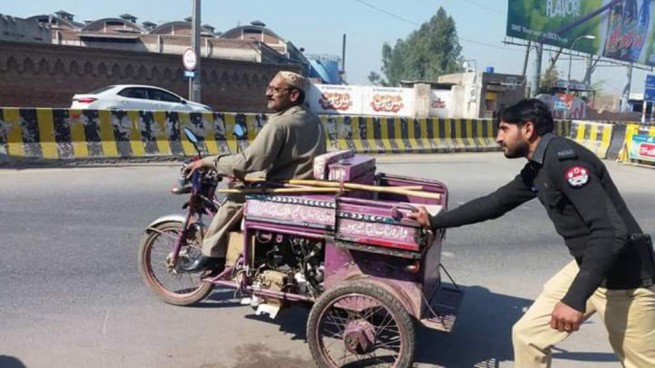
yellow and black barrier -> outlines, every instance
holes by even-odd
[[[195,155],[195,150],[181,132],[184,127],[190,127],[200,139],[200,147],[204,154],[235,153],[238,147],[246,148],[267,121],[267,114],[219,113],[195,113],[152,111],[126,111],[31,108],[0,108],[0,161],[25,158],[57,160],[76,159],[146,158]],[[360,153],[413,153],[476,152],[499,150],[496,143],[497,125],[492,119],[452,119],[351,116],[326,116],[320,116],[326,131],[327,146],[331,149],[346,149],[351,148]],[[570,121],[556,121],[556,133],[565,136],[569,135],[571,128]],[[248,136],[239,139],[232,133],[236,125],[240,125]]]
[[[607,158],[608,153],[613,137],[615,126],[615,124],[607,122],[596,122],[573,120],[571,127],[570,138],[584,146],[596,154],[599,158]]]
[[[555,120],[554,133],[557,135],[565,137],[569,137],[571,134],[572,126],[572,122],[569,120]]]
[[[498,129],[492,120],[411,118],[354,116],[321,116],[328,138],[328,147],[335,149],[353,149],[357,152],[364,153],[426,153],[449,152],[471,152],[497,150],[497,145],[494,140]]]
[[[208,154],[214,154],[236,152],[238,145],[247,146],[248,141],[253,139],[266,120],[266,115],[219,113],[197,113],[150,111],[120,111],[98,110],[1,108],[0,113],[0,154],[12,158],[69,159],[162,157],[171,156],[186,156],[196,154],[194,147],[186,140],[181,132],[182,128],[189,127],[201,138],[201,149]],[[235,124],[241,124],[247,133],[247,138],[239,140],[232,134]]]

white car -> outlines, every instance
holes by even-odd
[[[72,101],[71,109],[88,109],[143,110],[182,111],[191,112],[211,112],[211,108],[206,105],[189,101],[167,90],[153,86],[143,85],[110,85],[93,91],[87,94],[77,94],[73,96]]]

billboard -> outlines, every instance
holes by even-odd
[[[655,31],[652,4],[653,0],[509,0],[506,36],[534,41],[627,62],[632,62],[646,65],[655,66]],[[587,39],[582,36],[594,36],[594,39]]]
[[[452,98],[452,94],[450,90],[431,90],[429,116],[432,117],[445,118],[449,118],[453,116],[454,111],[451,111],[452,107],[451,102]]]
[[[554,119],[586,119],[586,110],[587,106],[585,101],[570,94],[561,94],[554,95],[546,94],[538,94],[536,97],[546,103],[550,108]]]
[[[348,114],[355,115],[361,113],[361,101],[362,99],[361,90],[357,87],[345,85],[331,85],[315,84],[307,95],[307,99],[309,104],[310,110],[320,114]]]
[[[362,114],[366,115],[385,116],[414,116],[414,90],[409,88],[372,87],[362,87],[362,92],[363,96],[362,103]]]
[[[655,137],[641,134],[635,134],[632,138],[632,143],[630,147],[629,155],[630,159],[641,160],[655,162]]]
[[[361,115],[411,117],[415,116],[415,92],[413,88],[376,87],[368,86],[333,85],[313,84],[307,93],[305,101],[308,105],[310,110],[318,114],[339,115]]]

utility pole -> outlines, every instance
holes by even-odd
[[[531,47],[531,41],[528,41],[528,44],[526,48],[526,52],[523,66],[522,73],[521,75],[525,78],[526,76],[528,63],[529,59],[529,55]]]
[[[569,57],[568,72],[567,79],[566,94],[568,95],[570,90],[571,78],[571,73],[572,57],[575,44],[579,41],[585,39],[594,40],[596,37],[593,35],[582,35],[578,37],[571,43],[571,44],[569,48]]]
[[[626,83],[625,83],[622,95],[621,103],[620,112],[628,112],[628,106],[629,98],[631,87],[631,81],[633,69],[633,63],[630,63],[627,67]]]
[[[539,92],[539,88],[541,69],[542,58],[543,44],[538,42],[535,45],[535,51],[536,55],[534,63],[534,68],[532,76],[530,93],[530,97],[535,98]]]
[[[589,90],[591,87],[591,80],[592,74],[594,70],[595,65],[593,61],[593,56],[594,55],[590,54],[584,59],[586,59],[586,63],[585,74],[583,82],[587,87]]]
[[[191,46],[196,55],[197,63],[194,71],[194,75],[189,86],[189,92],[190,100],[196,102],[201,102],[201,61],[200,38],[201,26],[200,28],[201,20],[201,0],[193,0],[192,19],[192,44]]]

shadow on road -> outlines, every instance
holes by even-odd
[[[198,303],[189,307],[194,308],[216,308],[239,307],[243,307],[240,302],[241,298],[235,297],[235,290],[231,288],[216,288],[207,298]]]
[[[514,360],[511,339],[511,330],[513,325],[523,314],[525,309],[531,304],[532,300],[494,293],[488,289],[479,286],[461,287],[466,292],[460,309],[454,331],[450,333],[431,330],[417,325],[415,364],[419,367],[449,367],[498,368],[501,362]],[[297,368],[313,366],[312,362],[297,356],[292,352],[282,351],[257,343],[243,345],[239,348],[247,359],[241,359],[234,368],[260,368],[264,365],[268,368]],[[281,311],[273,321],[266,315],[256,316],[253,309],[242,318],[279,326],[280,339],[306,341],[306,325],[311,305],[294,305]],[[616,361],[615,355],[608,353],[568,352],[554,347],[554,359],[563,360],[597,362]],[[198,304],[198,308],[217,308],[241,306],[239,299],[235,299],[232,289],[217,289],[205,302]],[[222,365],[206,365],[201,368],[218,368]],[[24,367],[21,365],[6,365],[10,368]],[[0,356],[0,367],[4,368],[3,362]]]
[[[618,363],[617,356],[613,353],[586,352],[570,352],[561,348],[553,347],[553,359],[564,360],[583,362],[610,362],[614,361]]]
[[[5,368],[26,368],[26,366],[18,359],[14,357],[2,355],[0,355],[0,367]]]
[[[513,325],[523,314],[523,310],[531,304],[532,300],[494,293],[485,288],[477,286],[463,287],[465,294],[453,332],[445,333],[424,328],[419,328],[417,332],[417,339],[416,362],[443,367],[497,367],[501,361],[514,359],[511,340],[511,329]]]
[[[512,325],[522,316],[523,310],[531,304],[531,300],[493,293],[485,288],[477,286],[463,287],[465,291],[464,300],[460,309],[454,331],[450,334],[421,327],[417,327],[416,363],[442,367],[497,367],[499,362],[513,359],[511,336]],[[279,331],[292,340],[306,340],[306,325],[309,309],[297,305],[280,312],[274,321],[265,315],[259,316],[249,312],[244,318],[279,325]],[[218,290],[210,296],[209,301],[199,304],[200,308],[217,308],[240,305],[238,300],[232,299],[233,293],[226,290]],[[273,358],[264,349],[260,358]],[[257,366],[258,359],[253,358],[252,367]],[[288,356],[283,361],[291,363]],[[251,366],[245,363],[239,368]],[[277,361],[273,359],[268,362]]]
[[[295,305],[287,309],[281,311],[277,316],[275,320],[270,319],[267,315],[257,315],[253,313],[245,316],[244,318],[258,321],[264,323],[269,323],[279,325],[279,330],[291,340],[306,340],[306,325],[310,309],[309,307],[304,307],[299,305]]]
[[[522,316],[523,310],[531,304],[532,300],[494,293],[482,286],[462,287],[465,291],[464,300],[460,309],[454,331],[450,334],[421,327],[417,327],[416,363],[429,366],[446,367],[497,367],[499,362],[513,359],[511,336],[512,325]],[[280,312],[274,321],[264,315],[260,316],[248,313],[244,318],[277,325],[284,338],[306,341],[306,325],[309,309],[297,305]],[[251,365],[245,362],[238,367],[257,367],[261,359],[267,358],[271,362],[277,362],[271,354],[276,353],[264,348],[258,358],[251,356]],[[292,366],[304,362],[296,362],[294,358],[287,355],[278,358]],[[207,306],[220,307],[222,303],[212,303]],[[215,292],[211,299],[219,299]]]

